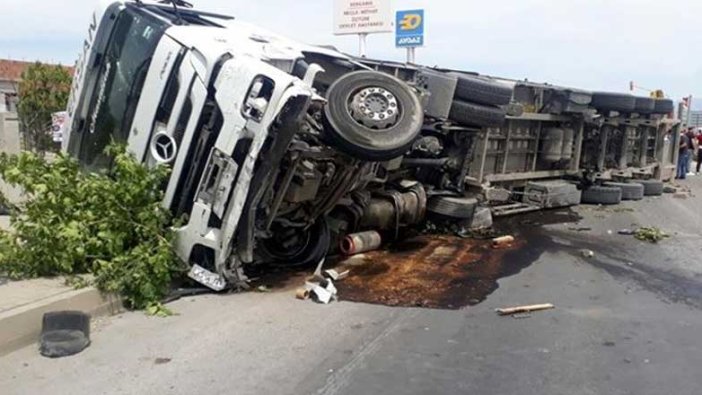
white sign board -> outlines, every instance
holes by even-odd
[[[356,34],[390,32],[394,31],[393,22],[393,16],[391,0],[334,0],[334,35]]]

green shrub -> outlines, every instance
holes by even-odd
[[[28,200],[20,205],[11,216],[12,232],[0,232],[0,273],[15,279],[43,276],[93,274],[95,285],[102,291],[120,293],[129,307],[143,309],[157,304],[168,291],[172,278],[178,269],[172,246],[173,234],[169,227],[171,219],[168,212],[160,206],[162,195],[160,188],[169,171],[164,167],[150,169],[136,161],[124,148],[111,146],[107,149],[113,160],[112,169],[103,174],[82,172],[75,159],[60,155],[50,163],[35,154],[25,152],[18,155],[0,155],[0,174],[8,183],[21,187],[27,192]]]

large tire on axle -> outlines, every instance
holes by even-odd
[[[494,127],[504,125],[506,114],[506,110],[496,107],[487,106],[456,100],[453,101],[449,116],[450,119],[457,122],[465,125],[483,127]]]
[[[598,110],[609,111],[615,111],[628,113],[634,111],[636,106],[636,98],[634,95],[606,92],[594,92],[592,98],[591,105]]]
[[[664,186],[664,182],[657,180],[636,180],[636,183],[642,184],[644,188],[644,196],[659,196],[663,194]]]
[[[630,183],[610,182],[606,182],[602,184],[607,187],[616,187],[622,189],[622,200],[639,200],[643,199],[644,195],[644,186],[639,183]]]
[[[371,71],[357,71],[345,75],[335,81],[327,91],[327,103],[324,113],[325,130],[323,136],[327,143],[340,151],[358,159],[370,161],[383,161],[392,159],[402,155],[409,149],[420,132],[423,124],[423,111],[417,95],[402,81],[389,75]]]
[[[591,186],[582,191],[581,203],[588,204],[603,204],[608,205],[619,204],[622,199],[622,189],[617,187],[599,186]]]
[[[506,85],[498,82],[486,77],[478,76],[474,76],[458,73],[449,73],[458,78],[454,97],[458,100],[487,105],[505,105],[510,103],[513,93],[513,89]]]
[[[647,97],[636,97],[635,106],[634,112],[641,114],[649,114],[653,112],[655,108],[656,99]]]
[[[439,214],[446,217],[456,219],[472,219],[478,205],[478,201],[474,198],[464,197],[437,196],[430,199],[427,204],[427,211],[435,214]]]
[[[266,262],[276,266],[293,267],[306,267],[316,265],[326,256],[329,251],[331,244],[331,235],[325,218],[319,218],[317,222],[308,229],[304,230],[287,227],[280,229],[273,229],[274,237],[270,239],[261,240],[258,250]]]
[[[656,99],[655,102],[653,113],[658,114],[668,114],[674,111],[674,103],[672,100],[668,99]]]

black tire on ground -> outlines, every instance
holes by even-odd
[[[320,218],[307,232],[305,241],[295,249],[283,251],[279,248],[286,243],[276,238],[261,241],[259,250],[261,254],[267,262],[276,266],[293,267],[306,267],[318,264],[328,253],[331,245],[331,236],[327,222],[324,218]]]
[[[73,355],[79,353],[90,344],[90,315],[79,311],[57,311],[57,312],[44,313],[40,338],[40,354],[46,357],[55,358]]]
[[[659,196],[663,194],[664,184],[662,181],[656,180],[636,180],[635,182],[643,185],[644,189],[644,196]]]
[[[581,202],[585,204],[616,204],[620,203],[622,199],[622,189],[617,187],[595,186],[591,186],[582,191]]]
[[[458,197],[438,196],[436,197],[430,198],[427,204],[427,211],[447,217],[457,219],[469,219],[473,218],[476,209],[478,205],[478,199],[466,197]]]
[[[409,149],[420,132],[423,124],[423,111],[418,98],[407,84],[398,79],[386,74],[370,71],[357,71],[345,75],[335,81],[327,91],[327,103],[324,113],[325,130],[324,137],[328,144],[351,156],[362,160],[375,161],[383,161],[395,158],[403,154]],[[368,115],[354,109],[351,102],[369,100],[373,95],[373,105],[379,106],[376,113],[371,111]],[[380,114],[385,118],[385,113],[391,114],[395,120],[381,127],[373,123],[381,122],[371,117]],[[387,101],[385,96],[389,93],[392,97],[392,101]],[[364,94],[371,89],[375,90],[365,96]],[[385,91],[381,94],[376,88],[380,88]]]
[[[609,187],[614,187],[621,188],[622,192],[622,200],[639,200],[643,199],[644,195],[644,186],[640,183],[628,183],[610,182],[606,182],[602,185]]]
[[[449,116],[450,119],[459,123],[472,126],[487,127],[501,126],[505,122],[506,110],[496,107],[487,106],[471,103],[455,100],[452,105]]]
[[[606,92],[593,92],[591,105],[598,110],[626,112],[633,112],[636,106],[636,97],[632,95]]]
[[[674,108],[674,104],[672,100],[668,99],[656,99],[655,101],[653,113],[660,114],[667,114],[673,112]]]
[[[649,114],[653,112],[655,108],[656,99],[648,97],[636,97],[635,107],[634,112],[641,114]]]
[[[456,89],[454,97],[458,100],[487,105],[505,105],[510,103],[513,93],[513,89],[506,85],[483,76],[474,76],[458,73],[449,73],[458,78]]]

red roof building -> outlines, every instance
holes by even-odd
[[[22,74],[27,67],[35,62],[29,62],[6,59],[0,59],[0,112],[12,112],[16,111],[17,93],[17,84],[21,79]],[[72,75],[73,73],[73,67],[62,66]]]

